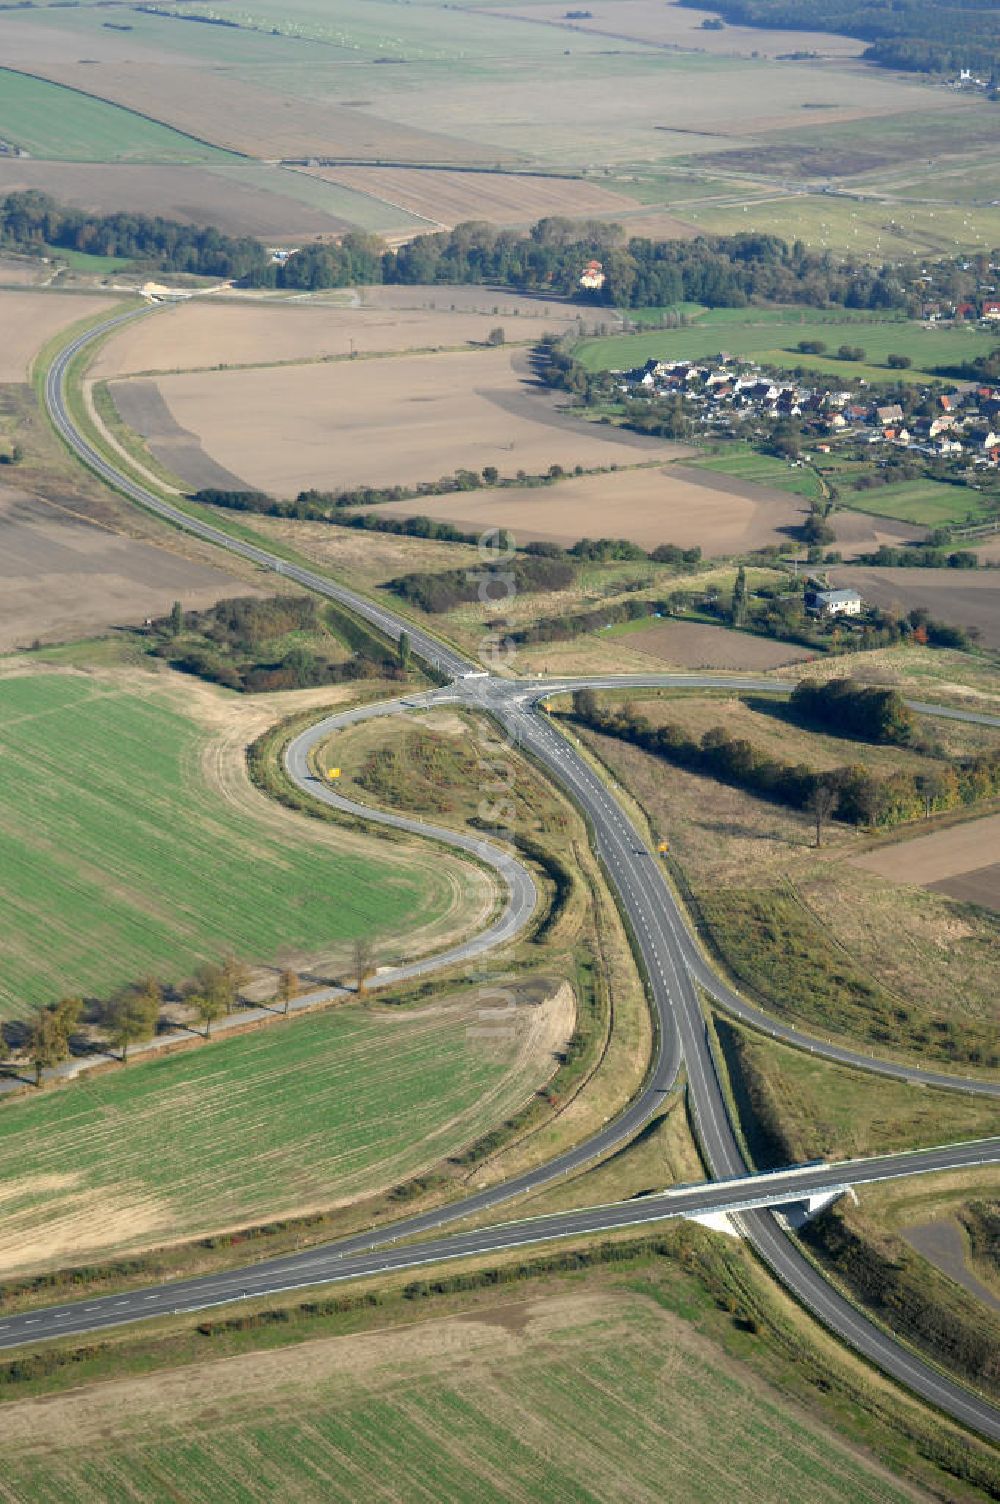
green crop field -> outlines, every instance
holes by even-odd
[[[12,1017],[65,991],[104,994],[148,969],[172,981],[191,974],[198,959],[230,947],[250,962],[347,941],[376,923],[382,933],[403,932],[448,911],[450,896],[440,853],[406,868],[383,842],[365,858],[354,844],[341,851],[332,848],[323,827],[275,824],[266,805],[260,818],[227,802],[201,772],[205,734],[166,691],[129,692],[114,681],[83,675],[39,674],[0,680],[0,798],[5,814],[0,839],[0,901],[6,918],[0,932],[0,1013]]]
[[[63,86],[0,67],[0,137],[19,146],[35,158],[85,162],[193,163],[240,160],[232,155],[133,112]]]
[[[649,359],[702,359],[723,352],[774,367],[803,367],[829,378],[842,377],[874,380],[919,379],[989,353],[998,344],[998,334],[974,329],[930,329],[914,321],[875,318],[871,315],[852,316],[844,309],[827,312],[796,308],[774,309],[723,309],[706,311],[692,318],[687,327],[580,341],[573,354],[589,371],[635,368]],[[842,343],[862,348],[867,358],[859,362],[838,360],[835,353]],[[828,348],[822,355],[804,355],[796,349],[800,341],[822,341]],[[891,371],[886,362],[889,354],[907,355],[913,363],[908,371]]]
[[[842,486],[838,504],[843,507],[933,528],[979,521],[991,514],[978,493],[966,487],[954,486],[930,480],[918,480],[859,492]]]
[[[694,467],[785,490],[809,499],[821,497],[822,489],[815,473],[809,468],[792,468],[787,461],[775,456],[759,454],[742,443],[736,443],[728,450],[717,456],[694,462]]]
[[[4,1218],[0,1238],[0,1269],[37,1267],[40,1261],[73,1263],[107,1251],[139,1247],[312,1208],[324,1208],[378,1186],[391,1186],[466,1145],[515,1111],[552,1074],[552,1053],[527,1041],[540,1008],[525,1004],[502,1040],[485,1044],[474,1028],[476,996],[412,1010],[361,1003],[348,1005],[88,1079],[0,1109],[0,1181],[4,1186]]]
[[[127,1497],[139,1504],[177,1497],[199,1504],[271,1498],[294,1500],[436,1500],[456,1504],[524,1500],[555,1504],[627,1499],[638,1504],[670,1499],[690,1504],[768,1504],[793,1497],[814,1504],[901,1504],[915,1496],[867,1456],[728,1357],[719,1342],[702,1338],[684,1316],[704,1301],[690,1279],[673,1288],[621,1281],[498,1297],[503,1303],[450,1321],[421,1319],[403,1329],[329,1339],[210,1365],[227,1373],[213,1380],[205,1363],[166,1376],[131,1380],[127,1403],[114,1383],[86,1391],[86,1419],[71,1396],[46,1401],[44,1428],[28,1428],[28,1406],[8,1405],[16,1436],[6,1434],[3,1490],[11,1500],[76,1502]]]

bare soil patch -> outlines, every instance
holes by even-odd
[[[933,890],[953,898],[960,902],[976,904],[990,908],[1000,913],[1000,862],[927,885]]]
[[[378,306],[369,288],[356,295],[357,306],[333,306],[311,300],[300,303],[223,303],[200,300],[169,307],[126,328],[102,348],[90,371],[95,378],[113,378],[136,373],[186,371],[219,366],[272,365],[284,362],[326,360],[358,354],[413,350],[454,349],[470,342],[484,344],[492,329],[502,327],[509,342],[532,339],[577,320],[581,311],[565,305],[536,303],[479,288],[474,307],[450,306],[456,301],[452,294],[466,289],[429,289],[398,289],[411,295],[404,306]]]
[[[675,447],[595,428],[558,412],[548,395],[533,393],[521,378],[510,351],[501,350],[409,356],[364,362],[172,375],[158,379],[159,390],[178,426],[196,435],[209,455],[263,490],[287,496],[306,488],[334,489],[362,485],[411,484],[435,479],[462,466],[478,471],[491,463],[507,475],[520,468],[534,474],[558,463],[566,469],[627,464],[641,458],[672,458]]]
[[[36,640],[50,642],[67,640],[142,621],[146,616],[165,614],[177,598],[189,609],[207,607],[226,595],[258,593],[254,588],[210,567],[116,532],[27,492],[0,488],[0,652],[29,646]]]
[[[375,195],[389,203],[450,228],[468,220],[483,220],[502,225],[527,225],[549,215],[613,219],[635,209],[635,201],[586,180],[526,175],[384,167],[340,167],[313,169],[313,176]]]
[[[983,645],[1000,649],[1000,570],[958,571],[949,569],[897,568],[871,568],[833,568],[830,572],[834,584],[855,587],[865,599],[881,607],[887,607],[899,602],[906,610],[925,605],[934,617],[950,624],[978,631]]]
[[[884,544],[890,547],[896,547],[926,538],[928,532],[927,528],[847,509],[833,513],[830,520],[834,530],[836,547],[848,558],[872,552]]]
[[[1000,910],[1000,865],[993,861],[1000,846],[1000,814],[942,829],[925,836],[877,848],[854,859],[852,863],[896,882],[917,884],[962,900],[977,903]]]
[[[155,383],[149,380],[137,380],[115,386],[114,397],[120,416],[133,431],[142,434],[159,460],[173,473],[183,477],[186,483],[195,489],[214,488],[225,490],[246,490],[246,483],[237,475],[221,466],[205,453],[197,436],[180,427],[174,420]]]
[[[480,284],[461,285],[421,284],[403,285],[381,284],[357,288],[354,296],[361,307],[439,310],[501,314],[505,317],[542,318],[550,328],[559,323],[578,321],[589,310],[560,297],[528,292],[515,293],[506,288]],[[596,320],[619,323],[619,316],[611,309],[599,307],[589,311]]]
[[[470,529],[498,526],[509,528],[520,542],[538,540],[569,544],[582,537],[623,536],[648,549],[668,541],[685,547],[699,545],[708,556],[742,552],[781,541],[799,518],[802,502],[790,494],[673,465],[612,474],[571,477],[547,489],[516,488],[422,499],[418,507],[413,503],[392,503],[379,509],[380,515],[411,515],[414,511]],[[662,445],[661,450],[683,453],[679,446]],[[500,468],[508,473],[513,466],[510,460]],[[633,461],[644,457],[632,453]]]
[[[79,320],[101,312],[113,305],[110,298],[37,291],[3,290],[0,294],[0,382],[20,383],[28,380],[30,363],[38,351],[52,335],[61,329]]]
[[[23,259],[0,257],[0,284],[7,286],[28,287],[36,285],[51,274],[50,269],[39,261],[27,258]],[[0,184],[3,184],[3,172],[4,162],[0,159]],[[0,191],[9,191],[4,185]]]
[[[766,670],[802,662],[812,656],[806,648],[754,636],[722,627],[714,627],[693,622],[671,621],[627,635],[627,646],[684,668],[735,670]]]

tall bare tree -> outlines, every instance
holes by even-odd
[[[807,801],[807,807],[815,822],[817,848],[821,847],[824,825],[831,818],[837,807],[839,800],[839,792],[832,783],[822,780],[817,782]]]
[[[300,980],[296,973],[289,969],[285,969],[280,974],[276,996],[283,1005],[283,1012],[287,1015],[289,1011],[290,1001],[298,994],[300,987]]]
[[[367,981],[373,974],[375,970],[374,948],[370,939],[366,937],[358,937],[354,943],[354,967],[358,995],[364,995],[367,989]]]

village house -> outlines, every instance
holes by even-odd
[[[862,597],[855,591],[847,588],[835,589],[825,589],[818,586],[816,582],[810,581],[805,592],[804,601],[806,611],[816,616],[856,616],[861,614],[864,605]]]

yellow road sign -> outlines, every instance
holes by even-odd
[[[669,843],[665,840],[661,840],[658,846],[658,853],[663,854],[669,850]]]
[[[328,773],[327,776],[331,779],[338,779],[341,775],[341,769],[338,767],[328,769]]]

